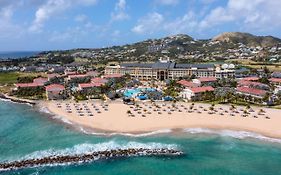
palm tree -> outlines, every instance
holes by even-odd
[[[129,110],[127,110],[127,114],[130,115],[133,113]]]

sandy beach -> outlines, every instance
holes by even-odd
[[[129,106],[117,101],[104,103],[99,101],[88,101],[77,103],[73,101],[49,101],[47,102],[41,102],[41,106],[47,107],[50,112],[64,118],[73,123],[90,128],[104,130],[109,132],[130,133],[137,133],[154,131],[164,129],[204,128],[221,130],[224,129],[240,131],[246,131],[258,133],[270,137],[281,138],[281,128],[280,130],[281,119],[280,110],[276,109],[253,107],[250,109],[245,109],[245,107],[237,106],[233,109],[228,105],[216,105],[213,110],[209,108],[212,106],[208,104],[195,103],[194,107],[191,103],[175,103],[177,104],[158,102],[160,103],[153,104],[149,102],[144,103],[140,102],[134,106],[133,105]],[[265,112],[259,112],[262,108]]]

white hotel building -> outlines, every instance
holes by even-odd
[[[234,77],[235,75],[234,65],[228,66],[229,65],[217,66],[213,64],[178,64],[174,62],[168,60],[162,61],[164,60],[160,60],[155,63],[123,63],[119,65],[114,65],[106,66],[105,71],[105,75],[115,74],[119,74],[123,75],[128,74],[132,77],[142,80],[147,80],[156,79],[161,80],[172,79],[176,79],[188,77],[194,75],[197,77],[206,77],[227,78]]]

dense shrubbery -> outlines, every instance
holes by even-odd
[[[51,64],[55,64],[59,63],[63,64],[67,64],[71,63],[75,61],[73,57],[69,56],[55,56],[53,57],[48,59],[47,62],[47,63]]]
[[[44,95],[45,91],[44,87],[36,87],[32,88],[28,87],[30,88],[18,88],[18,90],[13,92],[13,96],[14,95],[21,97],[31,97],[40,98],[38,99],[44,98]]]
[[[37,78],[32,76],[27,76],[25,77],[18,77],[17,80],[18,83],[32,83],[34,78]]]

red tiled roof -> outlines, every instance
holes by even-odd
[[[269,81],[272,82],[277,83],[281,83],[281,78],[270,78]]]
[[[190,90],[194,93],[200,93],[208,91],[214,91],[214,88],[210,86],[205,86],[207,87],[200,87],[190,88]]]
[[[193,82],[185,80],[181,80],[177,82],[179,84],[186,87],[196,87],[196,86]]]
[[[33,81],[33,83],[43,84],[47,82],[49,80],[46,78],[38,77],[40,78],[35,78]]]
[[[268,85],[258,82],[248,81],[244,80],[240,80],[238,83],[239,86],[266,86]]]
[[[103,85],[103,83],[83,83],[78,85],[80,86],[78,87],[83,88],[88,88],[95,87],[99,87]]]
[[[45,86],[41,83],[17,83],[16,85],[15,83],[16,87],[24,88],[29,87],[40,87]]]
[[[199,81],[204,82],[212,82],[217,81],[217,78],[215,77],[202,77],[198,79]]]
[[[259,96],[264,96],[267,92],[268,91],[253,88],[243,87],[238,87],[236,90],[236,91],[244,93],[246,93]]]
[[[52,84],[50,85],[49,85],[45,87],[46,91],[60,91],[65,90],[65,87],[63,85],[57,84]]]
[[[85,74],[78,74],[76,75],[71,75],[67,76],[71,79],[76,78],[83,78],[89,76]]]
[[[52,78],[56,77],[60,77],[62,75],[58,74],[54,73],[55,74],[49,74],[47,75],[49,79]]]
[[[66,75],[73,75],[78,74],[74,71],[69,71],[71,72],[65,72]]]
[[[96,71],[88,71],[86,74],[86,75],[91,76],[97,76],[99,73]]]
[[[246,77],[241,80],[248,81],[258,81],[259,79],[259,77]]]
[[[119,78],[123,76],[120,74],[107,74],[109,75],[105,75],[104,78]]]
[[[91,81],[93,83],[104,83],[108,82],[108,80],[103,78],[97,77],[96,78],[92,78]]]

